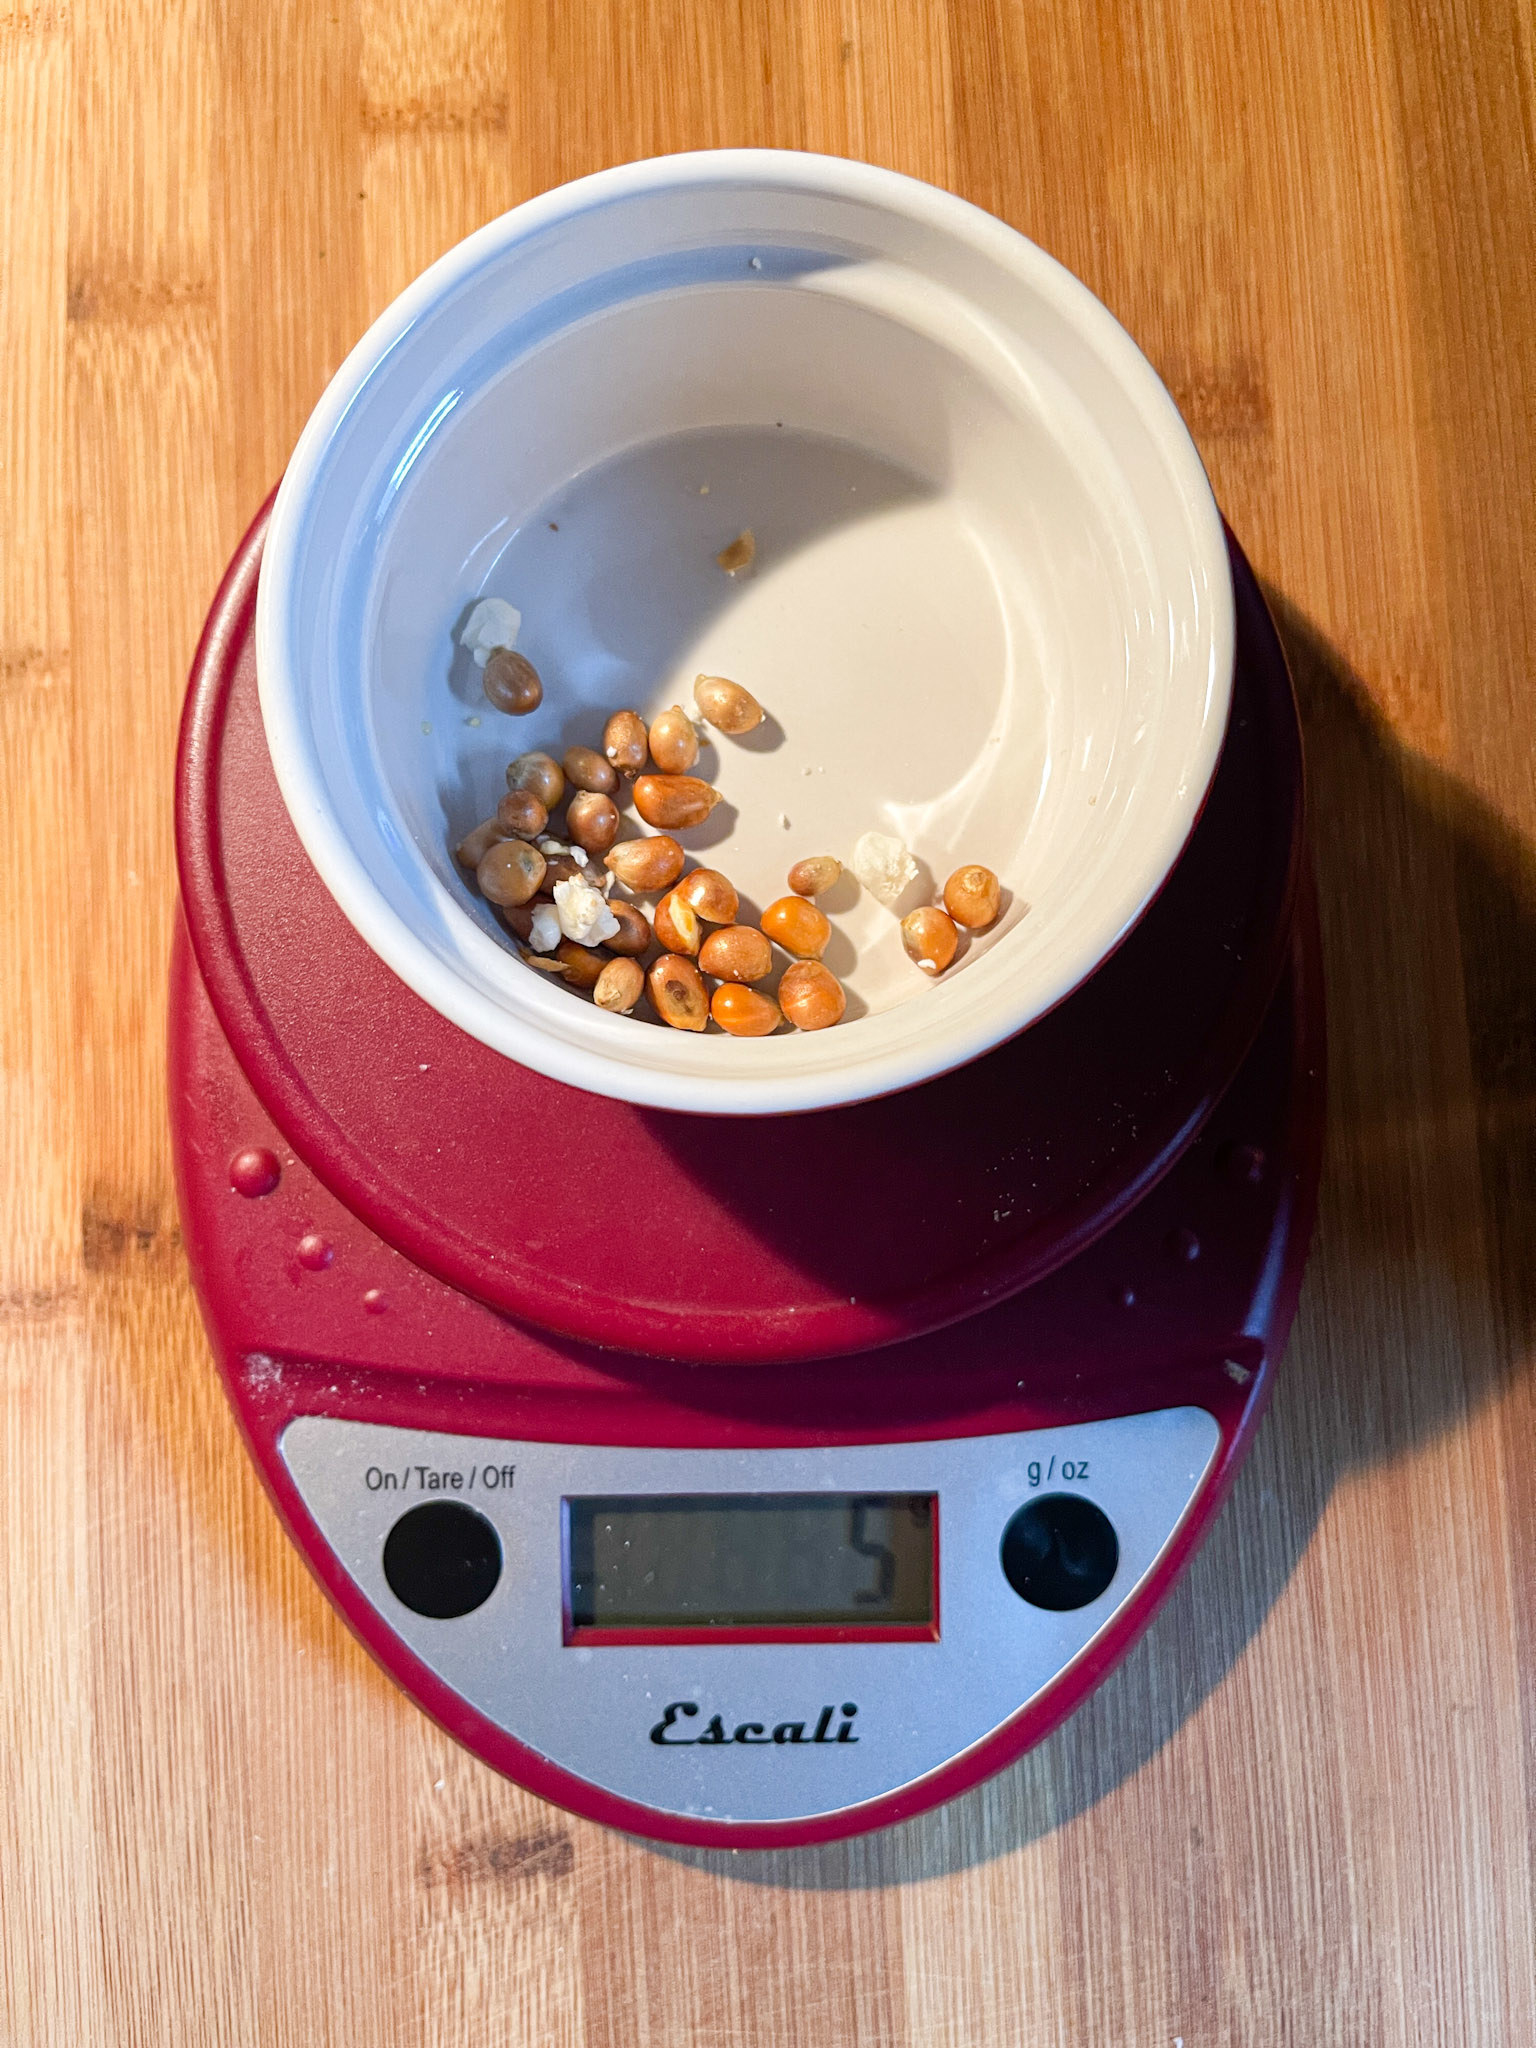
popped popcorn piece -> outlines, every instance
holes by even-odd
[[[861,836],[854,848],[850,864],[860,883],[882,903],[891,907],[918,876],[918,866],[910,851],[901,840],[891,835],[868,830]]]
[[[602,894],[585,876],[577,875],[556,883],[553,892],[560,931],[567,938],[578,944],[592,946],[616,934],[621,927]]]
[[[558,914],[553,904],[540,904],[534,910],[529,937],[529,946],[537,953],[550,953],[554,951],[563,935]]]
[[[460,643],[472,656],[477,666],[483,670],[492,652],[498,648],[514,648],[521,623],[521,613],[504,599],[488,598],[477,604],[471,612],[459,635]]]

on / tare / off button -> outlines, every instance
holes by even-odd
[[[502,1570],[501,1542],[491,1521],[471,1507],[454,1501],[435,1501],[412,1508],[396,1521],[385,1540],[382,1560],[385,1579],[397,1599],[415,1613],[434,1619],[458,1618],[479,1608],[494,1590]]]
[[[1119,1564],[1119,1544],[1113,1525],[1097,1505],[1081,1496],[1057,1493],[1036,1498],[1017,1511],[1008,1524],[1001,1543],[1001,1567],[1013,1590],[1025,1601],[1041,1609],[1058,1612],[1072,1611],[1092,1603],[1111,1585]]]

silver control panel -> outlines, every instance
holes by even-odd
[[[598,1787],[662,1813],[742,1821],[811,1819],[893,1792],[950,1762],[1005,1723],[1087,1649],[1150,1572],[1178,1528],[1218,1450],[1219,1429],[1204,1409],[1185,1407],[1033,1433],[827,1448],[667,1450],[522,1442],[389,1428],[310,1415],[288,1424],[280,1450],[309,1512],[362,1593],[407,1647],[478,1711],[534,1751]],[[777,1640],[755,1640],[737,1611],[687,1627],[646,1600],[728,1599],[731,1575],[675,1555],[677,1543],[725,1541],[737,1510],[747,1552],[784,1550],[788,1606],[777,1609]],[[854,1557],[827,1563],[829,1615],[867,1598],[871,1640],[815,1640],[817,1604],[815,1543],[845,1527]],[[935,1536],[931,1589],[910,1527],[895,1544],[882,1515],[931,1516]],[[881,1628],[884,1595],[901,1628]]]

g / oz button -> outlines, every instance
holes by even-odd
[[[1115,1529],[1101,1509],[1082,1496],[1053,1494],[1036,1498],[1017,1511],[1008,1524],[1001,1543],[1001,1566],[1013,1590],[1025,1601],[1044,1610],[1063,1612],[1085,1607],[1100,1596],[1111,1584],[1118,1568],[1119,1548]]]

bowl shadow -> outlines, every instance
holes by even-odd
[[[651,706],[659,685],[715,618],[740,599],[742,586],[713,563],[719,526],[751,507],[762,575],[834,532],[943,492],[947,475],[929,479],[858,446],[791,429],[732,427],[686,433],[636,447],[574,480],[514,532],[485,573],[488,584],[539,594],[526,611],[519,644],[545,680],[545,705],[526,719],[508,719],[486,706],[472,661],[454,645],[449,676],[456,697],[485,721],[485,743],[441,773],[435,794],[453,844],[493,809],[506,759],[534,747],[559,755],[571,744],[599,745],[603,723],[614,708]],[[734,748],[764,754],[783,746],[783,728],[770,713],[756,731],[735,739],[709,731],[692,772],[709,780]],[[706,852],[725,838],[729,822],[714,817],[685,836],[690,853]],[[712,477],[713,497],[699,496],[699,477]],[[690,716],[695,712],[685,684],[679,693]]]

